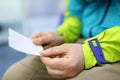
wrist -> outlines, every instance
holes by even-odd
[[[82,45],[84,57],[85,65],[85,69],[87,69],[91,68],[97,64],[97,62],[91,49],[92,48],[90,48],[88,43],[85,43]]]
[[[58,42],[59,44],[63,44],[64,42],[64,37],[60,35],[58,35]]]

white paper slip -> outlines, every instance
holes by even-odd
[[[20,34],[9,28],[9,39],[8,37],[9,41],[8,39],[9,43],[9,46],[12,48],[21,52],[33,55],[40,56],[40,52],[43,51],[43,47],[41,46],[35,46],[32,42],[32,40]]]

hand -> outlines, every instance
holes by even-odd
[[[59,45],[63,43],[64,43],[63,37],[51,32],[41,32],[37,33],[31,36],[31,38],[34,44],[37,45],[41,45],[45,48],[43,49],[47,49],[54,46]]]
[[[43,63],[45,64],[49,74],[53,76],[53,77],[60,78],[67,78],[74,77],[81,72],[84,68],[84,58],[82,49],[82,45],[80,44],[64,44],[62,45],[50,48],[42,52],[42,53],[41,57],[40,57]]]

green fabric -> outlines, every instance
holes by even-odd
[[[70,9],[69,11],[68,6],[64,14],[65,16],[65,17],[69,15],[70,13]],[[66,0],[66,5],[69,6],[70,0]]]
[[[57,31],[57,34],[62,35],[64,38],[64,42],[67,43],[75,42],[76,40],[80,38],[81,32],[81,25],[82,27],[81,20],[77,17],[79,16],[69,16],[69,15],[71,12],[71,10],[67,8],[64,15],[65,15],[64,21],[62,25],[60,25]],[[70,0],[66,0],[67,6],[69,6]]]
[[[89,38],[93,36],[95,36],[100,33],[107,29],[108,29],[114,26],[119,26],[120,24],[120,1],[118,0],[66,0],[67,4],[67,8],[65,14],[65,16],[70,17],[75,17],[79,18],[80,21],[81,19],[82,25],[82,31],[81,31],[82,33],[81,34],[83,38]],[[63,31],[64,33],[64,30]]]
[[[99,64],[96,60],[92,51],[88,43],[88,40],[90,40],[94,38],[98,38],[99,41],[104,55],[106,60],[109,62],[107,63],[112,63],[118,61],[120,61],[120,36],[119,38],[120,34],[120,26],[117,26],[106,30],[98,35],[85,41],[83,45],[81,46],[83,46],[83,50],[85,61],[85,69],[88,69],[96,65],[97,64]]]
[[[68,5],[67,9],[65,13],[65,16],[63,24],[58,28],[57,34],[62,35],[64,38],[64,42],[66,43],[70,42],[74,42],[78,39],[79,39],[82,33],[82,37],[87,38],[88,38],[90,30],[92,31],[93,36],[99,33],[101,34],[98,35],[92,38],[98,38],[99,41],[101,45],[102,49],[103,52],[106,60],[110,63],[117,62],[115,61],[120,61],[120,48],[119,50],[120,42],[120,36],[119,38],[120,32],[120,26],[116,27],[113,26],[120,25],[119,19],[118,18],[117,13],[114,14],[116,15],[112,17],[108,16],[104,18],[107,19],[103,21],[104,25],[95,25],[97,21],[97,23],[101,20],[102,16],[101,18],[102,15],[98,17],[97,15],[96,17],[96,13],[98,16],[98,13],[103,14],[104,10],[105,8],[106,10],[106,4],[104,4],[104,7],[103,9],[99,8],[101,5],[100,4],[103,4],[101,1],[98,8],[93,5],[94,7],[94,8],[89,6],[90,5],[86,6],[89,8],[84,8],[84,1],[82,0],[67,0]],[[83,50],[85,59],[85,69],[88,69],[96,65],[97,64],[99,64],[96,60],[92,51],[88,43],[88,40],[93,39],[91,38],[87,40],[86,40],[82,46],[83,46]],[[84,11],[84,12],[87,11],[87,15],[85,12],[84,15],[81,15],[83,11],[83,9],[89,9]],[[111,11],[109,13],[115,12],[112,8]],[[111,23],[109,22],[116,22],[115,24]],[[96,2],[95,5],[98,6],[97,3],[99,2]],[[114,7],[114,5],[110,5],[113,7]],[[91,4],[90,2],[91,6],[92,6],[92,1]],[[107,4],[109,2],[108,0]],[[92,13],[95,12],[95,14]],[[94,10],[99,10],[97,11]],[[97,16],[98,18],[96,19]],[[110,19],[113,18],[115,19]],[[112,20],[114,21],[109,21]],[[117,3],[116,1],[115,3]],[[104,32],[102,32],[103,30]],[[76,6],[77,5],[79,6]],[[97,8],[99,9],[96,9]],[[93,26],[94,25],[96,26]],[[111,28],[112,27],[114,28]],[[109,28],[111,29],[108,29]],[[104,31],[105,30],[107,31]]]
[[[62,35],[64,38],[64,42],[67,43],[75,42],[78,38],[79,39],[81,32],[80,33],[81,29],[81,24],[80,20],[76,17],[66,17],[63,24],[60,26],[57,32],[57,34]]]

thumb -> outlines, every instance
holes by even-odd
[[[45,50],[41,52],[41,55],[47,57],[58,56],[65,55],[65,54],[68,50],[66,49],[68,48],[62,45],[58,46],[56,46]]]
[[[34,39],[32,40],[35,45],[43,45],[48,43],[49,41],[49,39],[45,37],[39,37],[41,38]]]

